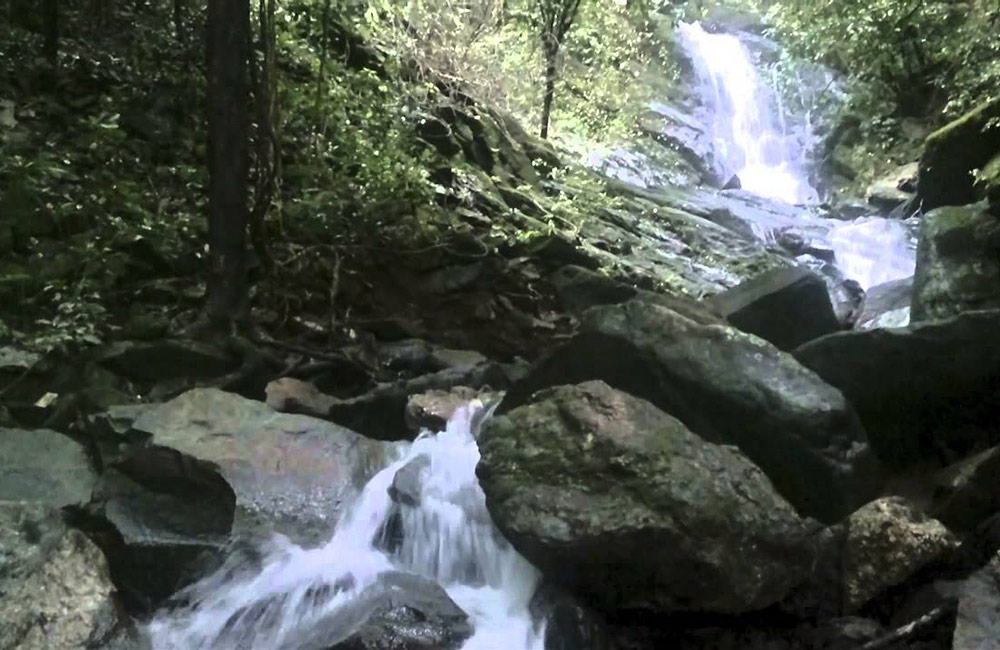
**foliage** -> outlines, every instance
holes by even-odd
[[[545,68],[535,0],[410,0],[395,3],[372,0],[380,10],[368,13],[370,31],[389,52],[412,62],[424,79],[456,85],[476,99],[514,114],[525,124],[538,124],[541,117]],[[649,96],[636,79],[651,59],[656,44],[648,20],[650,7],[629,7],[629,3],[582,1],[575,23],[559,49],[561,58],[552,129],[554,137],[608,142],[624,137],[634,128],[637,114],[644,108]]]
[[[885,107],[895,117],[921,116],[934,109],[943,108],[946,115],[953,116],[1000,92],[1000,40],[996,36],[1000,26],[1000,3],[996,0],[975,0],[959,3],[942,0],[852,0],[846,1],[778,0],[770,4],[767,15],[780,39],[794,48],[796,52],[827,64],[849,76],[857,86],[858,103],[874,114],[882,114]]]

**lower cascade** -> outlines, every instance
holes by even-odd
[[[185,589],[173,600],[178,604],[159,613],[145,628],[155,650],[320,650],[334,645],[355,631],[370,613],[368,604],[387,578],[405,571],[437,582],[468,616],[474,631],[461,647],[465,650],[543,650],[543,625],[533,623],[528,607],[539,581],[539,572],[515,551],[491,522],[475,473],[479,455],[474,433],[485,408],[477,401],[460,408],[440,434],[425,433],[400,449],[398,458],[375,475],[338,523],[329,542],[316,549],[302,549],[280,535],[268,543],[257,563],[232,557],[222,569]],[[417,472],[420,498],[392,497],[397,472],[408,467]]]

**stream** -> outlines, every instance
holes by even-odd
[[[146,626],[154,650],[244,649],[249,650],[321,650],[337,644],[357,630],[390,581],[401,572],[419,575],[439,585],[468,616],[474,630],[462,647],[469,650],[544,650],[544,630],[528,611],[539,581],[539,573],[511,547],[491,522],[475,473],[479,455],[474,434],[484,406],[475,402],[459,410],[440,434],[423,433],[415,442],[401,446],[399,456],[375,475],[336,526],[328,543],[316,549],[304,549],[279,536],[267,543],[254,563],[232,557],[224,568],[188,588]],[[737,35],[709,33],[696,23],[679,27],[680,41],[694,64],[701,100],[714,116],[709,127],[719,174],[739,177],[740,191],[693,190],[690,200],[728,202],[757,238],[772,244],[787,229],[805,234],[813,245],[832,251],[832,262],[841,278],[853,280],[864,289],[913,275],[915,252],[914,224],[867,215],[850,222],[823,218],[816,189],[810,186],[804,168],[809,143],[786,133],[781,111],[772,106],[773,91],[762,84],[749,51]],[[830,261],[805,256],[798,261],[824,269]],[[398,481],[408,481],[413,493],[400,496]]]

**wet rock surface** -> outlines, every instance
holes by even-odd
[[[493,520],[523,555],[540,567],[547,576],[609,609],[687,610],[730,613],[757,610],[782,599],[806,574],[811,561],[808,526],[776,492],[762,472],[733,448],[707,443],[653,405],[596,381],[544,390],[528,403],[488,423],[480,438],[482,457],[477,471]]]
[[[364,618],[348,636],[330,646],[330,650],[457,650],[473,632],[467,616],[448,596],[440,586],[428,580],[404,573],[394,573],[380,579],[379,584],[361,597],[360,610],[364,612]],[[342,634],[343,626],[330,624],[329,629],[336,634]]]
[[[182,454],[218,465],[223,477],[236,494],[237,529],[249,531],[274,528],[304,542],[315,543],[327,536],[343,507],[385,463],[393,445],[368,439],[335,424],[307,416],[277,413],[265,404],[214,389],[196,389],[142,414],[134,423],[134,429],[150,434],[153,444],[173,449]]]
[[[701,325],[663,307],[633,301],[619,306],[590,309],[577,336],[538,365],[526,379],[511,388],[498,410],[505,412],[527,403],[533,393],[545,387],[599,379],[618,389],[647,400],[684,423],[692,431],[709,440],[734,445],[763,470],[785,498],[804,514],[833,522],[867,500],[877,488],[878,470],[867,447],[864,430],[842,394],[789,356],[756,337],[722,325]]]
[[[949,464],[970,452],[996,444],[995,424],[998,411],[997,388],[1000,378],[1000,339],[995,335],[1000,324],[1000,311],[967,312],[946,320],[914,323],[904,328],[837,333],[806,344],[793,352],[798,360],[844,394],[863,422],[872,447],[882,461],[898,467],[924,462]]]
[[[861,330],[895,327],[904,327],[909,324],[913,289],[913,278],[908,278],[878,285],[869,289],[866,293],[854,329]]]

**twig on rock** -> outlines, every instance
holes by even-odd
[[[871,641],[862,646],[858,650],[883,650],[898,642],[911,638],[936,624],[953,612],[953,607],[943,606],[934,609],[917,619],[877,639]]]

